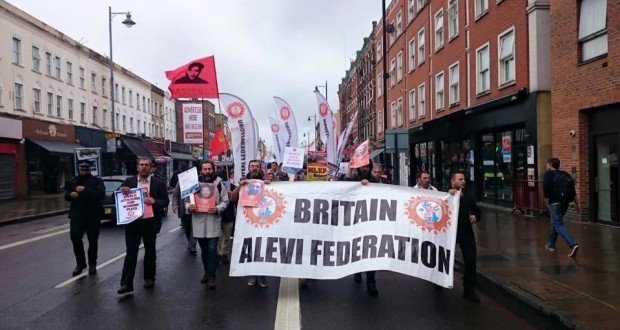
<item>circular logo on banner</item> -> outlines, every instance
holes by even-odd
[[[431,233],[437,234],[446,231],[448,227],[452,225],[450,218],[451,213],[447,202],[439,198],[423,197],[411,197],[407,203],[405,203],[405,213],[411,222],[413,224],[419,227],[423,231],[427,230]]]
[[[279,125],[275,124],[273,124],[272,126],[271,124],[271,129],[273,133],[278,133],[280,129]]]
[[[329,108],[327,104],[325,103],[321,103],[319,106],[319,113],[321,117],[326,117],[329,111]]]
[[[228,105],[226,109],[226,112],[230,118],[234,119],[238,119],[240,118],[244,115],[245,111],[244,105],[240,102],[235,101]]]
[[[132,216],[136,213],[133,211],[128,211],[127,214],[128,216]]]
[[[244,215],[247,220],[247,222],[257,228],[268,228],[278,222],[285,212],[286,206],[286,202],[282,194],[268,189],[264,189],[262,198],[257,207],[244,207]]]
[[[282,106],[280,110],[280,116],[282,120],[287,121],[291,116],[291,110],[286,106]]]

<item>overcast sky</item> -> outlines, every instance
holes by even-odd
[[[220,91],[236,94],[247,102],[259,125],[262,137],[271,146],[267,116],[274,114],[272,96],[280,96],[289,102],[296,116],[300,141],[304,141],[303,132],[312,131],[312,124],[306,119],[316,111],[316,101],[312,91],[316,85],[328,84],[328,100],[333,111],[338,110],[337,88],[356,51],[361,49],[364,37],[370,34],[373,20],[379,21],[381,14],[381,0],[139,0],[64,0],[60,1],[40,0],[7,0],[12,4],[101,54],[109,55],[108,24],[108,5],[115,12],[131,11],[135,26],[129,29],[121,24],[125,15],[116,16],[113,22],[114,61],[167,91],[168,82],[163,71],[178,67],[194,59],[215,54]]]

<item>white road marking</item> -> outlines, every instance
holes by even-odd
[[[298,280],[297,278],[281,278],[277,306],[276,316],[274,330],[296,330],[301,329],[301,321],[299,295]]]
[[[6,249],[33,242],[43,239],[66,233],[70,231],[69,229],[65,229],[57,232],[39,236],[24,240],[0,246],[0,251]]]
[[[169,231],[169,233],[177,231],[183,228],[180,226],[177,227]]]
[[[69,228],[70,224],[68,223],[60,225],[59,225],[48,228],[36,230],[32,233],[42,234],[56,231],[62,229]]]

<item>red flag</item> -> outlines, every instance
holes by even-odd
[[[366,140],[356,148],[354,153],[349,163],[349,167],[352,168],[358,168],[369,164],[369,140]]]
[[[224,134],[222,130],[218,130],[215,134],[213,138],[210,143],[209,147],[211,151],[210,153],[210,157],[214,157],[224,153],[229,149],[229,145]]]
[[[171,93],[171,99],[184,98],[217,98],[219,96],[214,56],[204,57],[190,62],[174,70],[164,72],[170,81],[169,89]]]

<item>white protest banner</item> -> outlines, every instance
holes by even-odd
[[[141,188],[135,188],[131,189],[129,194],[124,194],[120,191],[115,191],[115,199],[117,218],[117,225],[122,225],[130,223],[136,220],[141,217],[144,213],[144,202],[143,193]]]
[[[182,114],[183,124],[182,128],[183,136],[183,143],[188,144],[198,144],[202,145],[204,143],[203,138],[203,111],[202,104],[198,103],[182,103]]]
[[[254,120],[249,107],[244,100],[235,95],[226,93],[220,93],[220,97],[221,107],[223,107],[228,117],[228,123],[231,133],[231,149],[233,153],[234,163],[234,179],[236,183],[245,178],[249,169],[249,162],[257,158],[258,155],[256,146],[258,139],[257,133],[254,124]]]
[[[285,139],[284,140],[284,146],[289,147],[298,147],[298,135],[296,121],[293,111],[289,104],[283,99],[279,97],[274,96],[275,107],[275,111],[278,119],[279,119],[284,130]]]
[[[194,193],[198,192],[200,189],[198,178],[198,173],[196,167],[192,167],[186,171],[179,173],[178,177],[178,181],[181,194],[181,198],[187,197]]]
[[[303,168],[304,159],[306,150],[305,148],[289,147],[285,147],[283,155],[283,168],[290,169],[294,169],[298,170]],[[297,172],[295,171],[293,174]]]
[[[316,279],[336,279],[359,272],[375,270],[388,270],[420,278],[448,288],[453,286],[454,252],[458,219],[459,198],[446,193],[393,185],[375,184],[362,185],[358,182],[275,182],[266,186],[257,208],[239,207],[237,214],[230,271],[231,276],[265,275],[269,276]]]

